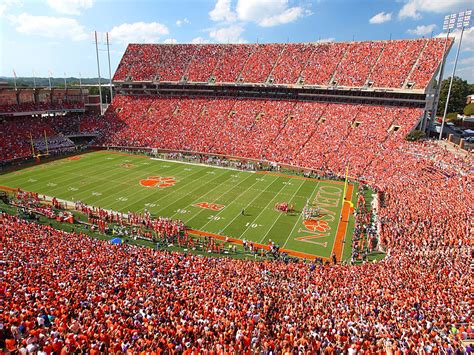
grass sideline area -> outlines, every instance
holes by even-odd
[[[181,219],[197,234],[251,241],[259,244],[268,245],[270,239],[292,255],[311,259],[317,257],[328,259],[335,252],[340,261],[350,258],[354,219],[348,203],[343,203],[344,182],[306,178],[301,176],[281,174],[270,172],[250,172],[171,161],[155,160],[145,156],[133,155],[112,151],[97,151],[18,169],[0,174],[0,186],[22,189],[70,201],[81,201],[86,204],[126,213],[130,211],[143,212],[146,208],[152,215]],[[308,200],[322,208],[321,217],[314,221],[304,221],[301,212]],[[274,209],[275,203],[287,202],[295,205],[295,213],[285,214]],[[355,203],[357,187],[350,184],[345,197]]]
[[[166,245],[162,243],[155,243],[151,241],[142,239],[136,239],[130,237],[119,236],[125,243],[144,247],[174,252],[178,252],[202,256],[220,258],[228,258],[252,260],[265,260],[269,257],[262,256],[258,253],[252,253],[241,246],[235,246],[235,251],[230,251],[226,253],[216,253],[205,250],[199,246],[198,238],[196,238],[197,244],[196,249],[187,248],[176,245]],[[62,222],[36,214],[37,219],[29,220],[43,225],[47,225],[61,231],[69,232],[82,233],[97,239],[109,241],[118,236],[111,234],[104,234],[96,230],[92,231],[87,225],[78,223],[71,224],[66,222]],[[7,204],[0,200],[0,213],[4,212],[10,215],[18,216],[18,207]],[[87,216],[77,211],[72,211],[76,221],[87,221]]]

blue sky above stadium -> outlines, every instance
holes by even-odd
[[[128,43],[245,43],[334,41],[377,40],[441,36],[444,15],[466,9],[473,3],[469,0],[399,0],[393,1],[373,0],[142,0],[0,0],[0,76],[12,76],[14,69],[18,76],[32,76],[33,71],[39,76],[47,76],[50,70],[54,77],[73,76],[94,77],[97,73],[92,31],[110,32],[112,71],[114,71]],[[474,83],[474,31],[472,27],[464,33],[463,43],[457,75]],[[102,76],[108,76],[106,51],[100,51]],[[452,48],[445,76],[450,75],[456,47]]]

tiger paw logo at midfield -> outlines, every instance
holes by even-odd
[[[171,177],[170,177],[151,176],[146,179],[144,179],[140,180],[140,185],[146,187],[150,187],[163,188],[167,187],[174,186],[177,181],[175,178]]]
[[[323,220],[305,220],[303,223],[306,228],[307,229],[314,232],[324,232],[330,229],[330,227],[327,221]]]

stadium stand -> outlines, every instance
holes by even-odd
[[[55,132],[46,120],[35,118],[22,118],[24,119],[7,120],[0,123],[0,131],[2,134],[2,138],[0,141],[0,161],[6,161],[26,157],[32,157],[31,142],[31,138],[36,139],[40,139],[44,137],[45,131],[48,136],[55,135]]]
[[[68,102],[61,102],[63,103],[50,104],[52,103],[45,104],[47,103],[29,103],[9,105],[4,105],[0,106],[0,113],[21,112],[49,111],[53,111],[69,109],[84,109],[84,103]]]
[[[378,263],[368,263],[353,267],[242,261],[229,259],[215,259],[157,251],[127,245],[116,246],[81,235],[63,232],[3,215],[0,223],[1,249],[6,261],[3,265],[3,279],[0,289],[6,311],[2,313],[6,348],[10,351],[47,352],[130,352],[139,353],[144,351],[189,353],[212,351],[216,353],[254,351],[281,353],[290,352],[347,352],[351,353],[404,352],[463,352],[462,342],[472,331],[465,323],[470,304],[468,282],[468,246],[445,246],[434,249],[418,245],[406,253],[393,255]],[[442,306],[448,299],[453,301],[447,310]],[[416,238],[404,237],[416,243]],[[28,268],[22,266],[28,259]]]
[[[310,44],[286,44],[280,59],[274,68],[271,75],[275,84],[297,83],[301,73],[306,63],[314,50],[314,46]]]
[[[293,85],[298,83],[300,78],[307,85],[331,85],[335,83],[340,86],[363,87],[371,80],[378,87],[404,88],[407,81],[414,82],[412,88],[425,89],[434,73],[443,54],[444,39],[431,39],[353,42],[305,44],[247,44],[237,45],[233,44],[167,45],[147,45],[129,44],[114,76],[114,81],[151,81],[155,80],[177,82],[186,77],[189,82],[197,82],[230,83],[235,82],[264,84],[268,82],[278,84]],[[393,63],[401,63],[394,68]]]
[[[4,256],[0,276],[2,346],[11,352],[160,353],[318,353],[333,354],[470,353],[473,347],[462,342],[473,338],[471,281],[472,243],[472,156],[432,141],[408,142],[404,138],[417,124],[424,109],[374,103],[337,103],[280,99],[178,95],[133,95],[117,94],[103,118],[88,116],[75,124],[80,130],[99,133],[96,143],[106,146],[148,147],[245,157],[315,169],[341,176],[349,164],[351,177],[373,187],[381,196],[378,225],[381,245],[388,254],[382,261],[355,265],[268,261],[259,262],[203,257],[152,250],[129,245],[115,246],[80,234],[68,233],[3,214],[0,221],[0,250]],[[437,38],[406,41],[264,45],[129,45],[114,77],[115,81],[180,81],[183,77],[196,82],[236,82],[240,76],[247,83],[265,83],[269,78],[279,84],[330,85],[334,80],[339,85],[403,88],[410,83],[422,91],[432,79],[441,59],[444,42]],[[54,133],[62,124],[26,119],[0,123],[3,138],[0,142],[1,160],[26,152],[25,140],[29,131]],[[356,216],[361,224],[367,216]]]

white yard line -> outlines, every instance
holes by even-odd
[[[219,169],[233,170],[234,171],[252,173],[256,173],[256,171],[252,171],[244,170],[228,167],[217,166],[208,164],[187,162],[179,161],[177,161],[168,159],[154,158],[150,158],[151,160],[155,160],[169,162],[176,163],[185,164],[189,165],[202,166]]]
[[[183,198],[183,197],[176,199],[167,205],[159,209],[158,211],[162,211],[167,209],[170,206]],[[192,190],[185,195],[192,195],[194,192],[195,191],[203,187],[203,185],[199,185],[198,187]],[[209,183],[220,178],[221,177],[225,175],[225,172],[217,176],[208,182]],[[222,184],[218,184],[212,189],[207,192],[204,196],[210,192],[218,187],[222,186]],[[177,213],[175,212],[170,218],[174,217]],[[170,197],[168,194],[167,197]],[[188,185],[190,184],[186,184],[186,186]],[[185,187],[184,185],[182,188]],[[193,182],[192,180],[191,183]]]
[[[270,232],[273,227],[281,217],[282,215],[281,213],[275,220],[273,223],[262,238],[260,242],[261,245],[265,239],[265,238]],[[295,192],[292,197],[288,202],[289,203],[292,201],[298,191],[299,191],[306,181],[304,179],[301,184]]]
[[[120,192],[130,189],[133,182],[141,178],[134,176],[142,169],[130,169],[130,173],[124,173],[120,171],[112,172],[112,174],[110,169],[98,174],[92,176],[102,182],[103,180],[107,180],[107,182],[111,182],[109,188],[106,188],[100,191],[104,197],[97,200],[94,203],[105,200],[114,196],[115,194],[111,195],[111,194],[104,196],[104,193],[108,191],[113,190],[119,185],[129,186]],[[77,192],[79,198],[89,198],[86,193],[93,190],[97,188],[97,181],[94,182],[87,182],[86,186],[87,185],[93,185],[87,188],[80,188]],[[119,180],[110,179],[108,178],[114,176],[119,176],[123,179]],[[87,179],[87,176],[79,174],[82,178]],[[143,171],[144,174],[149,174],[145,171]],[[108,177],[107,174],[111,174]]]
[[[260,216],[268,207],[279,194],[280,194],[281,190],[291,185],[287,184],[283,184],[283,185],[274,196],[261,211],[249,224],[244,231],[239,237],[239,239],[243,239],[243,235],[249,230],[250,230],[250,227]],[[226,229],[228,227],[227,225]]]
[[[260,191],[260,193],[255,196],[245,207],[244,209],[247,208],[264,192],[279,178],[277,176],[265,189]],[[232,203],[236,202],[238,197],[245,193],[249,190],[251,186],[255,185],[255,184],[260,181],[257,181],[253,184],[247,189],[236,197],[227,207],[231,205],[232,205]],[[235,219],[239,217],[239,214],[236,214],[236,215],[225,227],[221,229],[222,231],[226,229]],[[208,225],[208,224],[213,221],[211,220],[199,229],[204,230],[204,227]],[[223,212],[225,208],[223,208],[219,213],[214,216],[218,216],[221,212]]]
[[[170,191],[170,194],[167,194],[160,197],[153,201],[153,203],[154,203],[168,197],[168,198],[179,191],[196,181],[197,180],[193,179],[188,182],[189,183],[180,184],[178,188]],[[124,209],[133,205],[141,201],[146,200],[150,198],[150,196],[146,196],[142,198],[141,198],[130,203],[122,207]],[[205,170],[203,169],[195,172],[188,176],[182,178],[188,178],[192,176],[203,172]],[[173,170],[174,168],[170,169]]]
[[[238,185],[245,181],[251,177],[251,175],[244,179],[245,180],[240,181],[240,183],[236,185],[232,185],[230,189],[226,190],[227,191],[223,193],[217,197],[218,198],[213,199],[211,203],[215,203],[215,201],[219,200],[219,199],[233,189]],[[205,194],[201,196],[197,199],[192,202],[191,205],[193,205],[200,202],[199,201],[200,199],[201,201],[203,197],[207,195],[212,191],[221,186],[222,185],[219,185],[210,190]],[[188,223],[202,213],[206,209],[203,209],[197,213],[190,219],[186,222]]]
[[[297,220],[289,234],[283,246],[283,248],[285,248],[289,240],[289,239],[293,233],[296,227],[297,226],[302,215],[302,213],[301,212]],[[317,190],[319,186],[320,182],[321,181],[318,181],[315,188],[312,193],[309,199],[311,202],[312,204],[312,199],[314,194]]]

